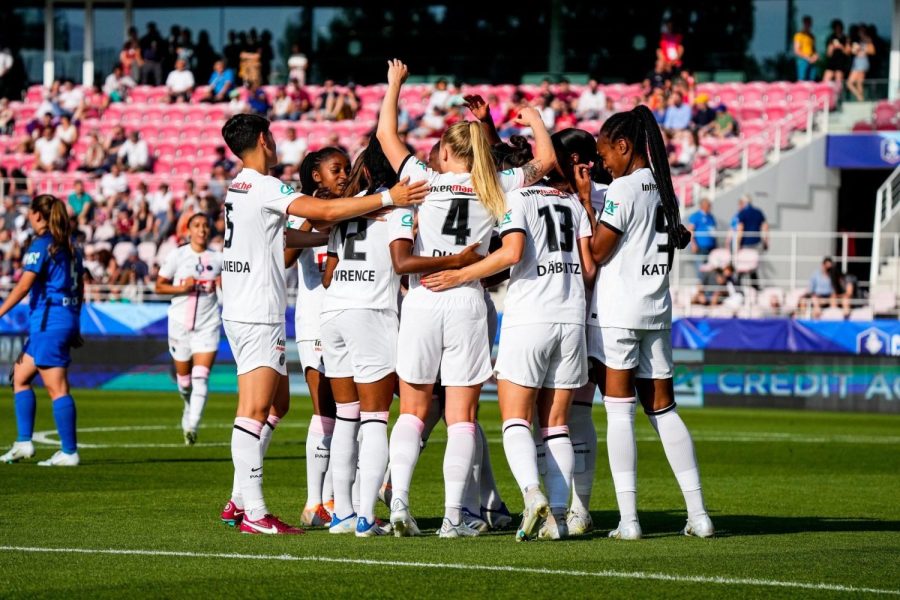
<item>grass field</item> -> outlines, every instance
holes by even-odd
[[[593,517],[600,530],[592,537],[561,542],[514,543],[512,532],[459,540],[439,540],[433,535],[412,539],[359,539],[312,530],[298,537],[243,536],[220,524],[217,516],[231,489],[230,433],[234,398],[220,395],[211,397],[198,446],[185,449],[179,436],[180,401],[175,394],[77,392],[82,465],[74,469],[47,469],[28,464],[0,466],[0,597],[270,597],[509,597],[825,597],[900,595],[900,418],[892,416],[711,409],[681,411],[696,440],[708,505],[720,535],[708,541],[677,535],[684,523],[682,498],[654,434],[644,419],[639,419],[639,507],[645,540],[621,543],[603,537],[618,520],[602,440],[593,502]],[[293,411],[277,430],[267,459],[266,488],[269,507],[290,522],[296,522],[305,497],[304,439],[309,410],[306,400],[295,399]],[[417,467],[410,504],[420,523],[432,535],[442,513],[441,465],[445,432],[440,424]],[[480,415],[490,440],[495,473],[511,511],[522,507],[502,451],[496,403],[484,403]],[[15,438],[10,392],[4,391],[0,400],[0,439],[5,444]],[[56,435],[47,399],[40,391],[37,430]],[[605,431],[605,414],[600,406],[594,412],[599,432]],[[36,458],[49,457],[54,447],[43,442]]]

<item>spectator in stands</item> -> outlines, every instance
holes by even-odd
[[[682,57],[684,52],[683,39],[682,35],[675,32],[674,24],[671,19],[665,22],[657,51],[657,61],[662,63],[668,71],[679,68],[682,63]]]
[[[135,285],[144,286],[149,284],[149,269],[146,263],[141,260],[136,249],[132,249],[128,257],[120,269],[117,283],[121,285]]]
[[[103,169],[106,158],[106,152],[102,144],[96,131],[92,131],[88,136],[88,143],[81,163],[77,170],[89,173],[97,173]]]
[[[15,98],[15,92],[11,81],[11,77],[15,63],[15,58],[11,49],[6,44],[0,44],[0,98],[6,99]]]
[[[287,140],[282,140],[277,143],[277,152],[280,170],[289,165],[297,169],[308,151],[308,144],[306,140],[297,136],[296,128],[292,127],[286,131]]]
[[[112,164],[116,163],[118,160],[118,151],[122,144],[124,144],[127,139],[124,128],[120,126],[116,126],[110,136],[105,143],[106,158],[104,164],[105,170],[109,170]]]
[[[826,55],[827,59],[823,79],[824,82],[829,82],[833,80],[841,84],[850,68],[850,62],[851,46],[849,37],[844,32],[844,26],[842,20],[836,19],[831,22],[831,27],[832,31],[826,41]]]
[[[195,85],[195,81],[192,73],[187,68],[187,62],[183,59],[177,59],[175,65],[175,69],[168,74],[166,81],[166,85],[169,102],[175,102],[180,101],[185,102],[189,101]]]
[[[157,222],[157,230],[160,235],[164,235],[171,220],[170,217],[172,210],[173,200],[173,196],[167,183],[162,183],[157,190],[149,195],[149,207]]]
[[[75,218],[80,226],[88,224],[91,216],[93,201],[91,197],[85,190],[84,185],[82,180],[79,179],[74,182],[74,188],[67,198],[67,203],[70,210],[70,215]]]
[[[555,99],[559,100],[569,106],[574,106],[575,102],[579,99],[579,94],[572,89],[569,80],[565,78],[561,78],[555,94]]]
[[[196,63],[195,48],[192,39],[191,30],[185,27],[181,29],[176,48],[176,65],[178,60],[184,61],[189,69],[194,70]]]
[[[126,177],[118,163],[114,163],[111,167],[109,172],[104,174],[100,180],[99,187],[99,191],[102,198],[107,201],[115,199],[121,193],[127,192],[128,186],[128,182]]]
[[[60,121],[54,133],[55,137],[61,141],[64,145],[67,153],[71,150],[78,140],[79,134],[78,128],[74,124],[71,117],[65,114],[60,117]]]
[[[239,38],[244,37],[247,41],[242,46],[240,57],[239,77],[244,81],[257,86],[261,84],[261,64],[260,66],[261,55],[255,35],[251,38],[247,38],[242,33]]]
[[[301,116],[309,112],[312,107],[312,99],[305,89],[299,84],[292,80],[285,88],[286,94],[292,100],[294,107],[294,111],[290,118],[293,120],[299,120]]]
[[[226,170],[220,164],[216,164],[213,168],[211,178],[209,182],[209,187],[210,193],[220,201],[224,200],[228,185],[228,176]]]
[[[229,30],[227,35],[228,43],[224,46],[223,51],[224,57],[227,65],[229,65],[233,68],[240,65],[240,57],[241,47],[238,41],[237,33],[233,30]]]
[[[701,94],[696,97],[694,104],[695,104],[693,115],[691,121],[693,129],[700,131],[707,131],[707,127],[716,119],[716,112],[709,105],[709,98],[708,94]]]
[[[340,121],[343,120],[351,120],[355,118],[361,104],[360,100],[356,92],[356,84],[350,83],[345,91],[341,92],[334,110],[334,120]]]
[[[10,107],[8,98],[2,97],[4,98],[0,98],[0,135],[12,135],[14,131],[15,121],[15,111]]]
[[[560,131],[564,129],[576,127],[578,123],[578,119],[571,105],[559,99],[555,99],[551,105],[556,115],[554,131]]]
[[[724,104],[719,106],[715,110],[716,116],[714,121],[701,130],[701,133],[709,133],[718,138],[726,138],[733,137],[737,134],[736,127],[736,121]]]
[[[716,220],[714,216],[711,212],[711,204],[708,198],[702,198],[699,205],[699,209],[690,216],[686,225],[688,230],[692,232],[691,249],[698,258],[697,268],[705,262],[705,258],[717,245],[716,239],[713,233],[718,228]]]
[[[139,42],[143,63],[140,70],[140,83],[143,85],[160,85],[163,83],[162,76],[162,63],[164,42],[154,22],[147,23],[147,31],[145,35],[141,37]]]
[[[579,120],[589,120],[600,119],[606,107],[606,96],[596,80],[591,79],[579,98],[578,98],[575,111]]]
[[[700,274],[700,287],[692,300],[693,304],[709,306],[717,306],[727,299],[738,296],[737,287],[738,283],[733,265],[729,264],[721,268]],[[742,295],[738,300],[738,305],[742,299]]]
[[[58,97],[58,101],[61,112],[60,116],[65,115],[73,117],[81,106],[84,100],[84,93],[80,87],[76,87],[73,82],[67,80],[60,85]]]
[[[816,64],[819,58],[816,49],[815,37],[812,33],[812,18],[807,15],[802,18],[802,29],[796,33],[793,38],[793,51],[795,56],[796,68],[797,81],[814,81],[816,78]]]
[[[692,110],[690,105],[684,101],[682,93],[677,91],[672,93],[665,114],[663,122],[663,127],[671,133],[678,131],[689,129],[691,125],[692,116]]]
[[[65,146],[59,139],[54,136],[54,129],[50,127],[46,127],[43,131],[43,135],[34,142],[34,149],[35,163],[34,168],[37,170],[47,172],[58,170],[64,170],[66,165],[66,150]]]
[[[642,84],[642,91],[645,98],[650,96],[653,91],[657,89],[667,90],[671,85],[672,74],[667,65],[664,61],[658,59],[653,69],[645,78]]]
[[[658,123],[662,128],[668,106],[666,101],[665,92],[662,88],[653,88],[647,101],[647,105],[654,115]]]
[[[215,150],[216,154],[216,159],[213,164],[213,169],[222,168],[223,172],[229,177],[233,175],[236,165],[234,161],[227,157],[225,146],[217,146]]]
[[[232,69],[226,68],[225,62],[221,60],[216,60],[212,68],[212,73],[209,78],[208,85],[205,95],[202,101],[216,103],[229,101],[229,95],[235,84],[235,75]]]
[[[857,39],[852,40],[851,51],[853,57],[849,75],[847,81],[847,87],[858,101],[864,101],[865,97],[864,90],[864,84],[867,73],[870,67],[870,57],[875,54],[875,46],[873,42],[870,29],[864,25],[859,25],[858,30]]]
[[[808,288],[799,305],[800,316],[806,316],[812,304],[812,318],[817,319],[821,316],[823,302],[836,308],[837,296],[832,280],[834,263],[830,257],[825,257],[820,268],[811,275]]]
[[[142,242],[155,241],[156,237],[156,226],[155,219],[150,211],[148,202],[145,200],[140,203],[134,216],[134,220],[131,235],[133,243],[138,244]]]
[[[108,99],[108,103],[117,103],[126,101],[130,91],[135,85],[135,81],[129,76],[124,74],[122,66],[118,64],[114,66],[113,71],[105,80],[102,90]]]
[[[123,73],[128,76],[133,80],[140,79],[140,70],[142,62],[140,48],[133,40],[126,40],[123,45],[122,49],[119,54],[119,64],[122,64]]]
[[[308,60],[305,54],[300,51],[299,45],[293,44],[291,50],[291,54],[287,62],[289,73],[289,80],[294,81],[300,86],[306,85],[306,73],[308,66]]]
[[[264,90],[259,85],[253,84],[248,84],[248,89],[247,102],[250,112],[263,116],[268,116],[269,104],[268,98]]]
[[[274,50],[272,46],[272,33],[268,30],[263,30],[259,40],[260,68],[261,85],[268,85],[270,82],[271,67],[274,56]]]
[[[210,42],[208,30],[201,30],[198,35],[198,40],[194,50],[194,70],[198,80],[203,81],[209,79],[212,75],[215,62],[218,60],[217,55]]]
[[[852,300],[857,297],[858,285],[858,278],[854,275],[847,273],[843,273],[837,265],[834,265],[831,272],[832,284],[837,298],[840,302],[845,318],[850,316]]]
[[[554,131],[556,117],[556,113],[550,104],[553,98],[552,95],[537,95],[532,101],[532,105],[540,114],[543,122],[548,131]]]
[[[736,240],[736,246],[738,249],[747,248],[755,248],[761,245],[763,250],[767,249],[769,244],[769,225],[763,212],[752,204],[752,198],[748,195],[744,197],[745,206],[736,214],[737,223]]]
[[[272,120],[289,120],[293,118],[295,113],[295,109],[293,101],[287,94],[285,88],[281,87],[276,91],[276,96],[271,109],[269,117]]]
[[[130,172],[141,172],[150,169],[150,156],[149,149],[145,140],[141,139],[139,130],[134,130],[130,134],[126,142],[119,148],[117,156],[119,164]]]
[[[670,162],[670,166],[674,174],[682,174],[690,172],[697,157],[702,151],[699,140],[699,135],[696,130],[687,129],[675,132],[674,139],[678,142],[676,151],[671,155]]]

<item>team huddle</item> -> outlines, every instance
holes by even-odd
[[[235,115],[223,126],[224,141],[243,163],[225,198],[226,230],[222,255],[208,250],[209,222],[199,214],[189,222],[190,243],[173,252],[161,269],[159,292],[175,294],[169,314],[169,344],[184,405],[182,423],[186,444],[195,443],[222,324],[237,365],[238,403],[231,442],[235,479],[221,520],[250,534],[302,534],[268,511],[263,494],[264,458],[274,432],[290,405],[286,360],[286,268],[299,264],[296,339],[314,410],[307,437],[307,501],[300,520],[304,526],[326,526],[334,534],[413,536],[420,533],[409,502],[415,465],[434,426],[443,418],[448,430],[444,462],[445,510],[439,537],[471,537],[510,525],[512,518],[496,487],[486,437],[476,417],[482,385],[493,375],[497,380],[504,452],[525,504],[515,539],[561,539],[593,530],[589,507],[598,444],[591,413],[596,388],[601,391],[607,416],[606,444],[620,518],[609,537],[638,540],[642,535],[637,512],[635,413],[639,401],[661,441],[687,504],[685,534],[709,538],[715,531],[705,508],[692,439],[674,405],[669,272],[674,252],[687,246],[691,236],[681,224],[661,133],[651,112],[643,106],[608,118],[597,139],[585,131],[570,128],[550,136],[536,110],[523,108],[517,121],[533,135],[534,149],[524,137],[502,142],[480,97],[466,98],[477,121],[455,123],[445,132],[426,163],[416,159],[397,132],[398,101],[408,68],[397,60],[388,62],[388,85],[375,134],[353,165],[340,149],[328,148],[309,154],[301,167],[300,191],[268,174],[277,161],[268,121],[256,115]],[[496,362],[491,364],[491,346],[497,332],[497,314],[486,288],[506,279],[508,283]],[[399,416],[388,435],[389,408],[399,392]],[[388,523],[374,518],[379,498],[391,509]],[[610,185],[594,182],[600,165],[612,178]],[[222,294],[221,322],[215,297],[218,284]]]

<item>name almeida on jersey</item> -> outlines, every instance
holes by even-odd
[[[537,265],[536,271],[539,277],[548,275],[559,274],[570,274],[581,275],[581,265],[577,263],[568,263],[556,261],[557,262],[551,262],[546,265]]]
[[[248,261],[224,260],[222,266],[222,271],[232,273],[250,273],[250,266]]]

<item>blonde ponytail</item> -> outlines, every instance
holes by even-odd
[[[447,144],[450,150],[456,157],[465,162],[467,168],[471,175],[474,190],[479,200],[487,211],[498,220],[506,211],[505,195],[500,185],[490,147],[478,121],[454,123],[442,136],[441,144]]]
[[[53,238],[53,242],[50,247],[50,251],[55,254],[59,249],[64,249],[70,256],[74,255],[71,237],[71,223],[66,206],[61,200],[52,195],[43,194],[34,198],[31,204],[31,210],[40,213],[47,222],[49,232]]]

